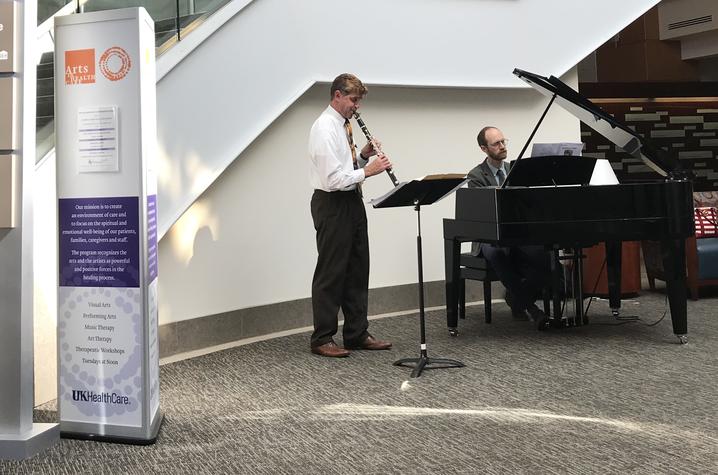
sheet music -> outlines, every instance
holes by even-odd
[[[413,181],[421,181],[441,179],[462,179],[467,176],[464,174],[448,173],[450,174],[437,174],[427,175],[416,179]]]
[[[548,156],[581,156],[584,144],[582,143],[577,143],[563,142],[561,143],[534,143],[532,147],[531,157]]]

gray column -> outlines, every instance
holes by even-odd
[[[0,319],[0,459],[20,459],[27,458],[55,443],[59,436],[58,424],[33,424],[33,265],[32,184],[35,162],[35,85],[36,75],[32,52],[35,43],[36,13],[36,2],[0,0],[0,51],[1,55],[0,64],[0,79],[18,83],[12,88],[12,97],[0,97],[0,110],[16,110],[10,115],[11,133],[0,144],[0,160],[13,160],[15,167],[0,166],[4,172],[0,179],[14,188],[0,203],[6,214],[14,217],[0,224]]]

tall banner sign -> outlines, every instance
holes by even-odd
[[[154,32],[153,21],[143,8],[129,8],[60,17],[55,18],[56,139],[59,249],[58,330],[58,394],[61,434],[65,437],[86,438],[143,444],[155,442],[162,418],[159,406],[159,368],[157,288],[156,118]]]

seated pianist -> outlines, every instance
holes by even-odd
[[[535,303],[544,288],[550,281],[550,254],[543,246],[529,245],[506,247],[485,243],[473,242],[471,254],[475,256],[481,256],[489,263],[506,289],[506,301],[510,308],[514,317],[530,320],[540,326],[544,324],[548,317]],[[478,146],[486,155],[485,160],[468,173],[469,187],[494,187],[502,185],[511,167],[511,163],[506,162],[508,141],[499,128],[488,126],[481,129],[477,137]]]
[[[461,241],[471,240],[499,244],[475,246],[473,251],[487,261],[507,288],[510,306],[518,312],[543,317],[533,305],[540,285],[535,283],[551,277],[551,281],[559,280],[560,273],[548,272],[555,262],[539,250],[534,252],[524,244],[568,245],[580,249],[605,241],[607,249],[606,268],[609,280],[609,303],[615,316],[620,308],[620,241],[650,239],[661,241],[661,251],[667,272],[666,286],[673,331],[681,343],[687,343],[687,327],[685,239],[694,234],[691,173],[683,168],[680,160],[605,112],[559,79],[515,69],[514,74],[538,91],[551,99],[545,111],[555,102],[586,125],[605,137],[617,147],[640,159],[664,178],[659,181],[613,184],[602,186],[561,186],[590,184],[592,176],[586,176],[589,168],[594,175],[596,161],[567,159],[554,156],[517,163],[510,170],[506,163],[506,139],[496,127],[485,128],[478,136],[479,145],[486,155],[485,161],[470,172],[469,179],[473,188],[457,190],[455,219],[444,219],[444,234],[447,294],[447,323],[450,330],[456,326],[457,310],[457,286],[460,282],[459,249]],[[554,292],[554,313],[552,322],[559,326],[562,312],[558,287]],[[580,286],[576,285],[576,315],[583,320]],[[511,189],[493,189],[505,179],[510,181]]]

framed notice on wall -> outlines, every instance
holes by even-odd
[[[77,133],[78,141],[77,157],[78,161],[78,171],[82,173],[101,172],[117,172],[119,168],[118,137],[118,122],[117,118],[118,106],[108,107],[83,107],[78,109],[77,121],[78,127]]]

